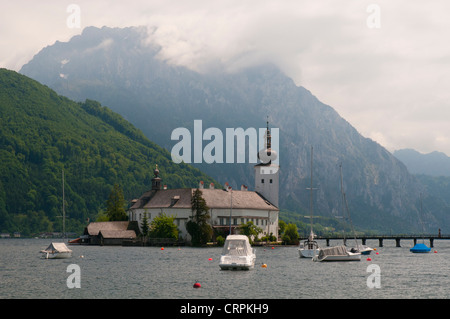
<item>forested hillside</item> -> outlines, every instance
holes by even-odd
[[[152,142],[133,126],[116,113],[94,101],[88,100],[82,103],[77,103],[57,94],[46,86],[15,72],[0,68],[0,232],[20,232],[24,235],[31,235],[40,232],[61,231],[62,197],[62,170],[65,176],[66,221],[67,231],[79,231],[84,226],[87,219],[94,220],[103,208],[109,193],[116,182],[123,190],[125,199],[130,200],[139,196],[150,187],[154,168],[157,163],[163,181],[169,188],[182,187],[195,187],[200,180],[217,183],[197,169],[185,164],[174,164],[169,153]]]

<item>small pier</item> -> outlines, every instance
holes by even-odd
[[[434,235],[426,234],[424,235],[366,235],[356,236],[356,239],[361,240],[363,245],[365,245],[367,240],[378,240],[379,244],[379,247],[383,247],[383,240],[395,240],[396,244],[396,247],[401,247],[401,240],[413,240],[414,246],[418,240],[429,240],[429,247],[432,248],[434,247],[434,240],[450,240],[450,235]],[[345,241],[354,240],[354,237],[350,236],[336,235],[334,236],[317,236],[316,239],[321,240],[325,240],[328,247],[331,240],[343,240]]]

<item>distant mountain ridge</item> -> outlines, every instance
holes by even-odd
[[[280,208],[306,215],[309,211],[309,203],[310,147],[314,146],[315,214],[330,217],[342,215],[342,198],[340,188],[339,165],[343,166],[345,188],[353,221],[357,226],[382,232],[399,231],[404,232],[421,230],[418,220],[419,196],[425,189],[407,170],[404,164],[377,143],[361,135],[331,107],[322,103],[306,89],[298,86],[273,65],[260,65],[229,73],[218,71],[202,74],[181,66],[170,65],[158,57],[161,47],[152,40],[152,32],[143,27],[117,28],[99,28],[89,27],[66,43],[58,42],[41,50],[20,72],[40,81],[58,92],[75,100],[83,101],[87,98],[100,101],[141,129],[147,137],[169,150],[177,142],[171,141],[171,132],[178,127],[184,127],[193,132],[194,119],[202,119],[204,128],[215,127],[225,132],[226,128],[264,127],[268,115],[270,120],[270,126],[280,128]],[[197,164],[198,168],[222,183],[228,182],[235,187],[245,184],[254,187],[253,166],[245,164]],[[427,226],[431,229],[450,227],[449,215],[445,213],[445,206],[438,205],[439,209],[427,214]]]
[[[393,155],[403,162],[412,174],[421,174],[433,176],[445,176],[450,177],[450,157],[443,153],[435,151],[430,153],[426,154],[421,153],[412,149],[401,149],[393,152]]]

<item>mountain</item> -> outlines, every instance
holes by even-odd
[[[202,120],[203,128],[216,128],[225,134],[226,128],[264,128],[269,115],[270,127],[279,128],[280,194],[280,210],[303,216],[309,213],[310,149],[314,146],[315,214],[327,217],[343,216],[340,185],[340,165],[342,165],[344,186],[353,222],[357,227],[384,232],[412,232],[421,230],[419,221],[420,194],[424,191],[423,187],[407,170],[404,164],[377,143],[361,135],[331,107],[320,102],[311,92],[295,83],[272,64],[257,65],[230,72],[220,65],[211,67],[211,71],[200,73],[183,66],[171,64],[163,59],[161,47],[153,37],[153,30],[142,27],[118,28],[101,28],[89,27],[66,43],[58,42],[41,50],[20,72],[44,83],[59,93],[78,101],[93,99],[100,101],[131,122],[153,141],[170,151],[178,141],[171,140],[172,131],[181,126],[194,134],[194,120]],[[253,164],[240,163],[193,164],[223,184],[228,181],[234,188],[244,184],[254,188]],[[439,210],[426,213],[427,227],[433,230],[450,226],[450,222],[445,205],[438,204]]]
[[[435,151],[427,154],[423,154],[419,152],[412,149],[404,149],[400,150],[396,150],[393,155],[405,164],[411,174],[422,174],[432,176],[445,176],[450,177],[450,157],[443,153]]]
[[[394,151],[393,155],[403,162],[407,167],[410,173],[416,177],[425,188],[427,192],[440,198],[446,205],[450,206],[450,157],[443,153],[435,151],[427,154],[424,154],[412,149],[402,149]]]
[[[21,74],[0,68],[0,232],[18,231],[25,235],[46,231],[61,231],[62,195],[62,172],[64,168],[66,209],[68,230],[76,231],[83,227],[87,218],[94,219],[102,209],[114,184],[119,184],[123,190],[125,198],[129,201],[150,188],[156,163],[164,177],[163,183],[171,187],[195,187],[199,181],[215,182],[197,169],[185,164],[178,165],[173,163],[169,152],[149,140],[144,134],[111,110],[92,100],[78,103],[59,95],[49,88]]]

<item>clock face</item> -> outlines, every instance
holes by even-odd
[[[267,164],[272,162],[276,160],[277,159],[277,155],[276,151],[270,149],[266,149],[258,152],[258,159],[260,159],[263,164]]]
[[[271,165],[269,166],[261,166],[260,169],[260,174],[263,175],[269,175],[276,174],[280,168],[275,165]]]

